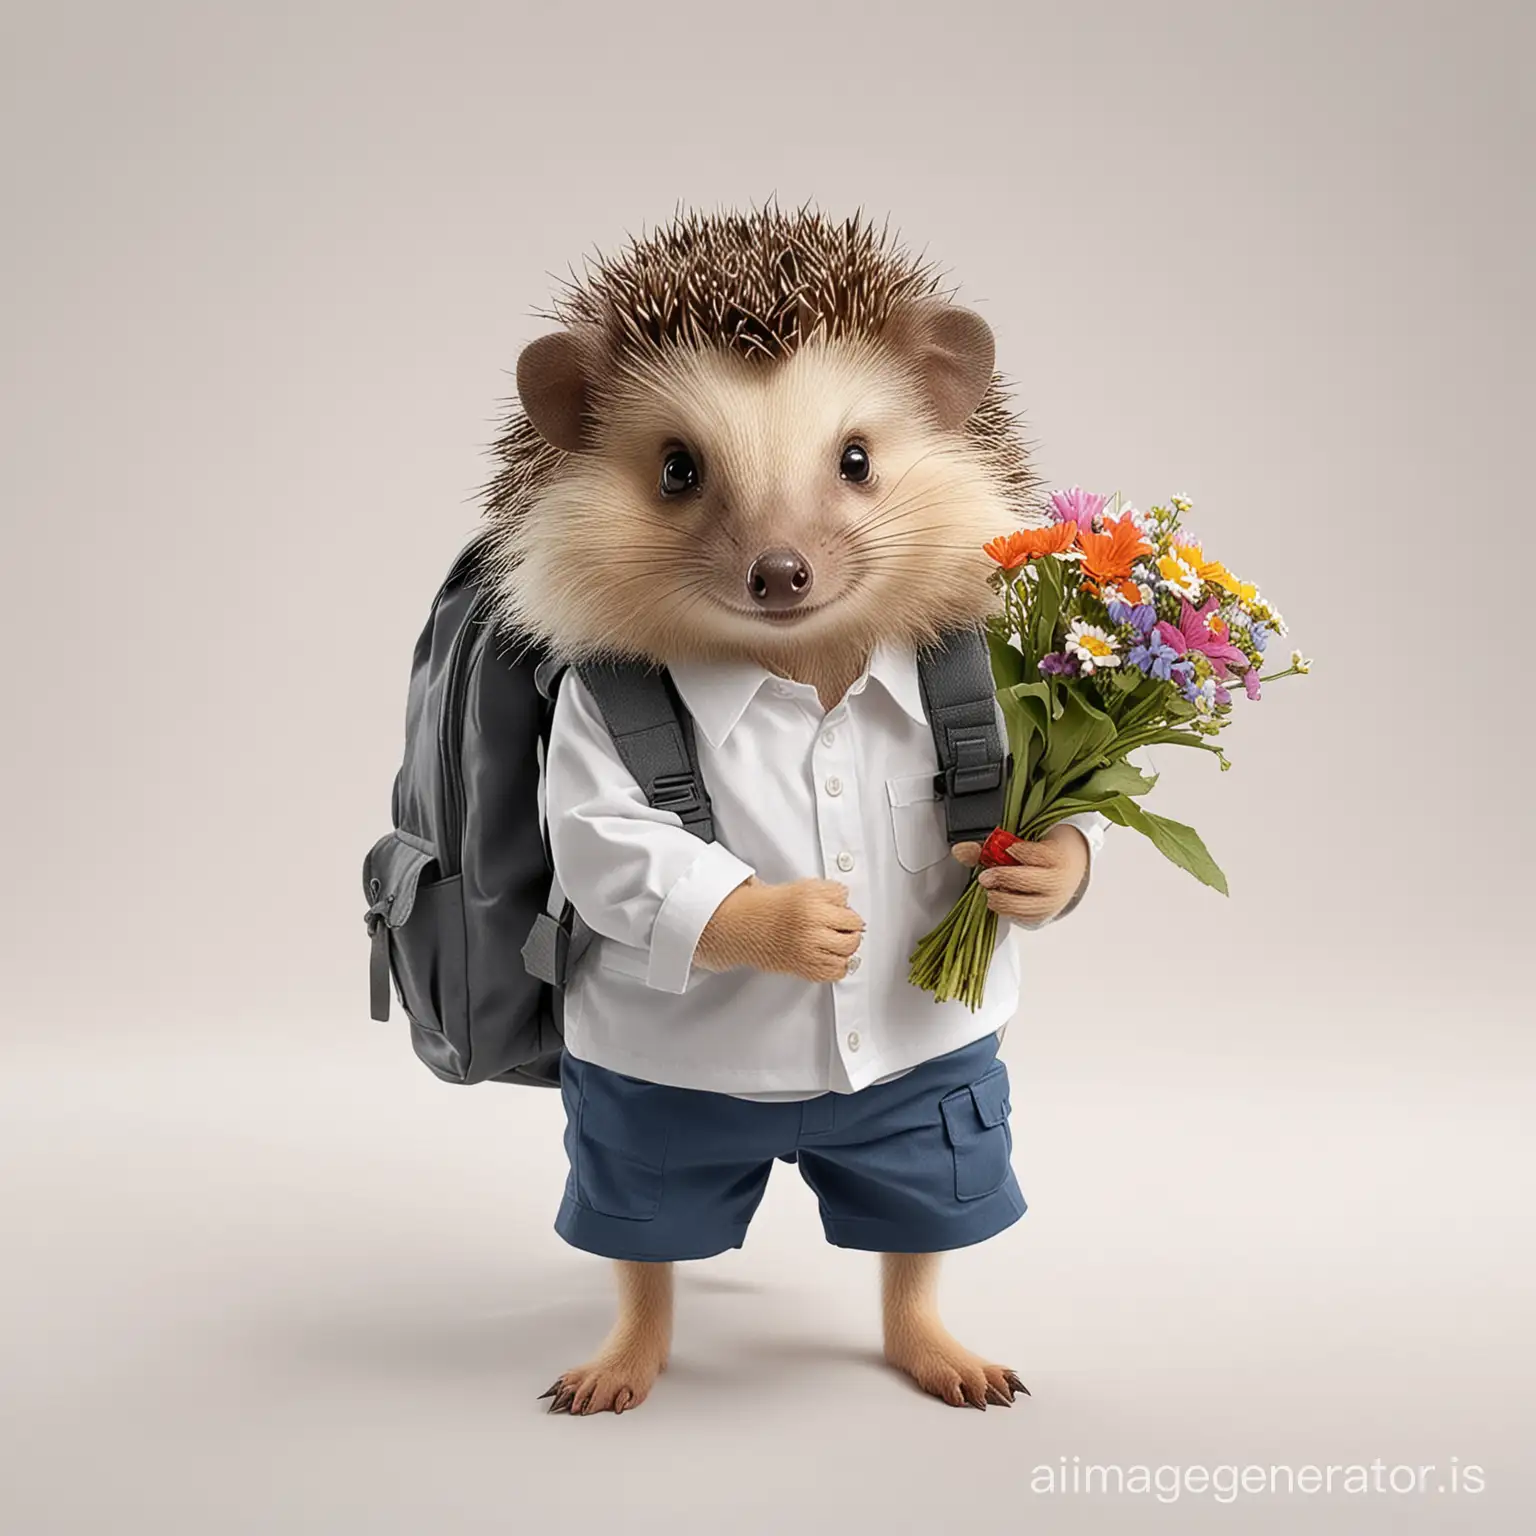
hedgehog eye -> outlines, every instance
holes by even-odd
[[[869,456],[865,448],[856,442],[850,442],[843,448],[840,463],[840,474],[843,479],[855,483],[862,483],[868,480],[872,468]]]
[[[662,496],[677,496],[697,487],[700,479],[697,465],[691,454],[686,449],[675,449],[667,453],[662,464],[659,488]]]

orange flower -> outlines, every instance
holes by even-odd
[[[1106,520],[1104,533],[1081,532],[1078,537],[1083,551],[1083,569],[1091,585],[1128,579],[1132,574],[1132,565],[1137,557],[1152,553],[1151,546],[1145,542],[1140,531],[1128,515],[1115,520]]]
[[[1130,578],[1104,582],[1100,593],[1106,601],[1119,601],[1130,607],[1137,607],[1153,601],[1151,588]]]
[[[1029,560],[1048,555],[1060,554],[1071,548],[1077,537],[1077,527],[1071,522],[1060,522],[1046,527],[1017,531],[986,543],[982,550],[1006,572],[1010,572],[1026,564]]]

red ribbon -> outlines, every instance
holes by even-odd
[[[1025,840],[1000,827],[990,833],[982,844],[978,862],[981,867],[996,867],[1002,865],[1010,865],[1015,862],[1010,856],[1008,851],[1013,845]]]

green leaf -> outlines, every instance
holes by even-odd
[[[1156,776],[1145,775],[1124,760],[1097,769],[1045,803],[1043,793],[1030,808],[1030,818],[1020,823],[1020,835],[1036,839],[1052,826],[1071,816],[1102,809],[1110,801],[1146,794],[1155,784]]]
[[[999,691],[997,695],[1008,731],[1010,749],[1018,763],[1027,761],[1032,738],[1045,738],[1049,713],[1048,696],[1043,697],[1044,684],[1020,684]]]
[[[1000,691],[1023,682],[1025,678],[1026,664],[1025,658],[1018,648],[1008,643],[1007,637],[988,625],[986,635],[995,685]]]
[[[1185,731],[1174,730],[1141,738],[1142,745],[1179,745],[1205,751],[1219,757],[1224,756],[1224,750],[1216,739]]]
[[[1128,797],[1120,796],[1097,807],[1109,820],[1145,835],[1168,859],[1223,895],[1228,894],[1226,877],[1217,865],[1194,829],[1184,824],[1147,812]]]
[[[1084,773],[1101,765],[1117,735],[1115,723],[1108,715],[1088,701],[1081,689],[1069,686],[1061,689],[1062,712],[1047,734],[1041,768],[1049,779],[1047,799],[1055,798],[1067,784]]]
[[[1147,775],[1127,761],[1120,760],[1094,770],[1081,780],[1064,788],[1063,797],[1093,803],[1119,795],[1138,796],[1148,793],[1156,783],[1156,775]]]
[[[1055,634],[1064,598],[1064,589],[1061,561],[1054,559],[1044,559],[1035,563],[1035,576],[1029,604],[1029,650],[1036,661],[1054,650]]]
[[[1036,775],[1029,778],[1023,785],[1024,792],[1020,797],[1020,803],[1016,811],[1013,806],[1014,794],[1011,789],[1008,801],[1008,825],[1020,828],[1020,835],[1028,835],[1025,830],[1032,828],[1039,818],[1046,793],[1046,782],[1043,777]]]

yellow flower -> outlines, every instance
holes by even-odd
[[[1196,571],[1183,560],[1173,555],[1163,555],[1157,561],[1157,569],[1165,584],[1184,597],[1195,601],[1202,591],[1200,579]]]
[[[1205,581],[1213,582],[1243,602],[1251,602],[1257,595],[1257,588],[1253,584],[1240,581],[1220,562],[1207,560],[1200,545],[1176,543],[1174,547],[1178,556]]]

